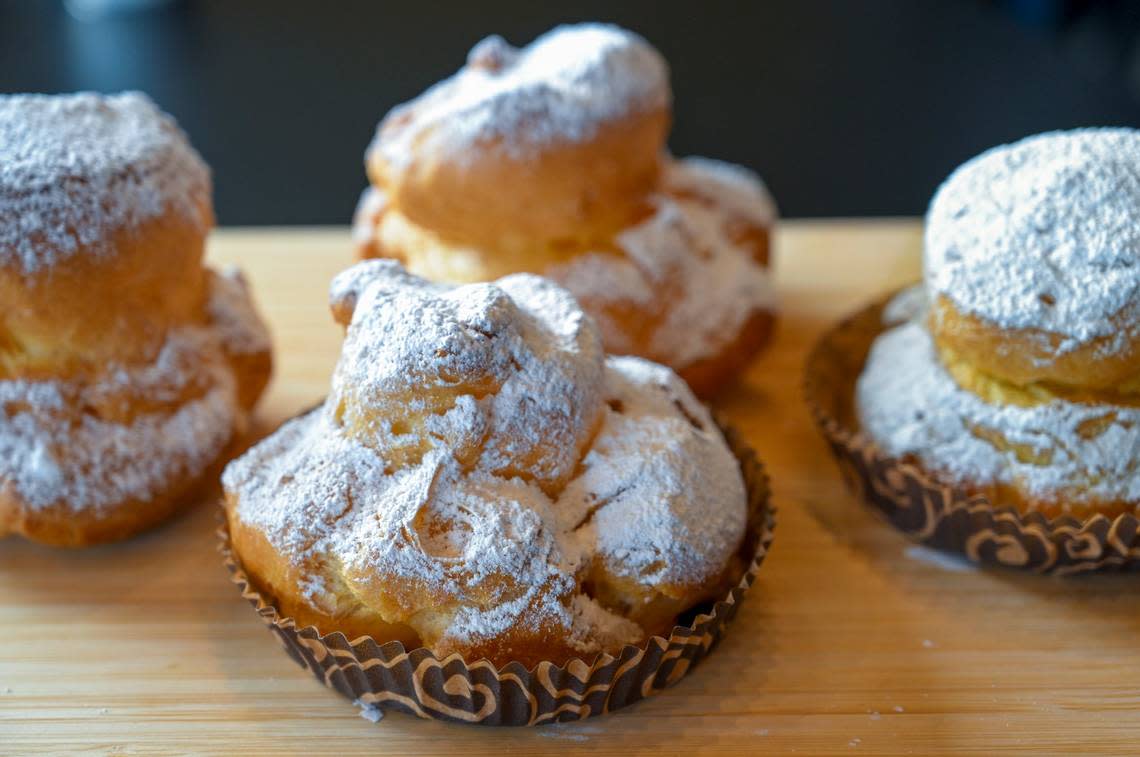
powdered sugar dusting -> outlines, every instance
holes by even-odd
[[[237,500],[236,516],[264,532],[272,544],[301,566],[342,566],[328,569],[383,588],[394,620],[410,622],[435,649],[494,638],[510,631],[553,629],[583,653],[639,641],[645,630],[583,593],[582,574],[597,562],[648,587],[672,583],[697,584],[719,574],[742,539],[746,512],[743,483],[736,463],[707,412],[669,370],[634,358],[604,358],[589,338],[572,375],[566,374],[566,353],[594,328],[564,291],[534,276],[513,276],[492,284],[447,289],[411,280],[389,261],[369,261],[346,273],[333,287],[334,305],[355,289],[355,310],[330,399],[319,409],[290,422],[227,468],[223,485]],[[457,367],[467,380],[505,362],[507,374],[543,369],[504,405],[497,398],[513,379],[482,397],[465,388],[442,415],[447,424],[421,458],[393,467],[390,453],[402,443],[400,437],[357,433],[337,418],[349,383],[358,381],[402,397],[401,380],[429,395],[442,370],[462,343],[477,367]],[[556,470],[568,470],[569,484],[551,487],[551,476],[502,474],[500,470],[532,447],[555,441]],[[591,435],[582,451],[570,455],[556,428],[558,417],[538,418],[535,408],[575,414],[574,433]],[[469,436],[490,448],[504,431],[519,441],[502,445],[500,455],[467,455]],[[314,581],[308,599],[318,609],[338,606],[325,581]],[[487,329],[486,344],[454,341],[468,338],[450,327],[454,322]],[[398,301],[406,326],[400,327],[374,313],[393,310]],[[574,403],[597,396],[597,418],[574,408]],[[425,613],[443,624],[436,639],[425,630]],[[523,425],[501,422],[500,412],[529,420]]]
[[[666,163],[663,190],[649,199],[657,211],[642,223],[619,234],[616,241],[624,256],[601,252],[585,253],[547,272],[591,307],[611,352],[640,352],[627,326],[610,320],[605,308],[631,303],[643,312],[661,304],[661,320],[649,337],[650,353],[681,367],[714,354],[735,337],[747,319],[757,311],[775,308],[775,294],[766,268],[754,258],[753,250],[734,233],[744,224],[763,230],[772,223],[776,209],[763,185],[749,171],[706,159],[690,158]]]
[[[716,354],[737,335],[749,317],[758,311],[775,309],[776,299],[768,270],[756,253],[757,238],[768,235],[777,211],[762,182],[746,169],[703,158],[664,161],[661,187],[645,200],[655,210],[647,219],[617,234],[613,249],[586,251],[541,271],[571,291],[586,306],[601,330],[607,350],[615,353],[644,354],[681,367]],[[382,191],[370,187],[361,197],[353,235],[362,243],[375,236],[382,249],[399,250],[409,245],[419,250],[418,269],[429,274],[438,270],[431,260],[433,254],[445,258],[451,274],[462,280],[480,278],[482,251],[443,242],[389,207]],[[638,324],[629,324],[629,312],[638,314]]]
[[[636,357],[611,358],[607,375],[607,401],[620,407],[620,412],[608,412],[601,432],[584,460],[584,470],[563,492],[555,508],[564,527],[579,523],[601,502],[605,503],[575,534],[594,543],[592,549],[612,573],[636,579],[682,585],[716,574],[736,548],[745,527],[745,509],[721,504],[744,501],[745,492],[736,461],[724,452],[724,445],[706,408],[695,400],[672,370]]]
[[[110,234],[168,212],[176,212],[205,230],[210,222],[207,209],[197,204],[209,196],[209,171],[172,119],[162,113],[143,93],[132,93],[109,96],[86,93],[64,96],[22,95],[0,96],[0,265],[16,266],[29,275],[48,268],[86,248],[98,254],[110,254],[107,240]]]
[[[903,289],[888,302],[882,311],[881,318],[883,324],[889,326],[898,325],[918,318],[928,312],[929,306],[925,284],[919,283]]]
[[[621,119],[628,114],[666,107],[670,99],[666,64],[659,54],[639,36],[614,26],[595,24],[556,27],[520,50],[493,35],[472,48],[465,66],[456,75],[436,85],[415,100],[395,108],[381,124],[371,150],[377,150],[392,166],[406,166],[427,141],[430,150],[457,160],[478,143],[501,139],[506,150],[523,157],[541,146],[560,141],[580,141],[590,138],[601,125]]]
[[[230,355],[247,355],[265,352],[271,349],[271,342],[268,330],[256,312],[244,274],[236,266],[230,266],[219,272],[214,272],[211,278],[211,295],[207,301],[207,313],[216,333]]]
[[[1140,501],[1140,410],[1104,404],[1079,404],[1058,400],[1036,406],[992,405],[957,385],[939,361],[931,337],[919,321],[893,328],[876,339],[857,387],[856,400],[862,427],[886,453],[893,456],[914,455],[929,469],[957,480],[982,485],[1004,484],[1014,486],[1033,497],[1067,502]],[[995,434],[1033,455],[1023,461],[1016,450],[999,448],[991,440]],[[1026,461],[1043,455],[1047,465]]]
[[[42,380],[0,380],[0,496],[14,496],[21,506],[34,510],[61,505],[73,511],[103,511],[131,499],[145,501],[161,494],[176,477],[195,477],[216,459],[244,420],[237,406],[237,386],[223,353],[261,339],[263,327],[249,305],[236,303],[245,291],[234,277],[214,275],[208,305],[209,323],[173,329],[153,363],[139,365],[109,365],[94,381]]]
[[[92,509],[97,512],[129,499],[146,500],[160,493],[173,477],[196,474],[206,467],[228,441],[235,427],[235,390],[233,377],[219,364],[212,366],[205,378],[195,365],[210,342],[200,330],[188,330],[172,336],[154,364],[137,369],[121,368],[110,371],[103,381],[93,386],[74,386],[61,381],[0,381],[0,486],[14,493],[24,505],[33,509],[62,505],[74,511]],[[161,411],[140,414],[125,423],[83,408],[100,405],[121,392],[171,406]],[[190,401],[175,404],[172,397],[187,389],[183,377],[197,374],[207,382],[208,390]]]
[[[515,460],[534,458],[529,471],[542,486],[558,485],[576,466],[578,454],[593,432],[601,405],[602,347],[596,330],[567,292],[548,280],[525,274],[512,275],[492,284],[474,284],[451,289],[412,276],[393,261],[378,260],[361,263],[332,283],[335,308],[351,295],[356,304],[334,380],[332,398],[342,407],[346,424],[368,424],[372,447],[404,446],[401,429],[364,420],[376,416],[391,421],[405,415],[428,413],[424,429],[432,444],[448,444],[461,451],[480,449],[481,465],[494,472],[511,468]]]
[[[762,179],[753,171],[740,165],[698,156],[691,156],[671,162],[667,167],[666,186],[673,191],[692,194],[712,201],[727,213],[744,218],[756,226],[765,227],[771,226],[777,219],[777,209],[774,201]]]
[[[948,296],[958,308],[1005,328],[1038,329],[1065,337],[1057,349],[1061,354],[1099,337],[1140,329],[1140,148],[1140,131],[1129,129],[1086,129],[1042,134],[987,151],[956,170],[937,192],[928,213],[925,241],[926,280],[934,291]]]

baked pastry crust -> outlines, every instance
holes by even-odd
[[[366,160],[370,178],[414,224],[429,228],[444,237],[496,248],[509,236],[546,242],[577,238],[583,225],[618,227],[657,177],[659,151],[668,128],[669,94],[666,63],[645,41],[609,26],[586,25],[556,29],[520,51],[493,35],[472,48],[465,67],[419,97],[394,109],[381,123]]]
[[[160,522],[193,497],[215,471],[267,382],[272,367],[268,335],[252,307],[246,281],[236,271],[216,272],[202,264],[205,238],[213,222],[209,172],[175,124],[142,95],[15,96],[0,98],[0,300],[0,533],[15,534],[53,546],[81,546],[126,538]]]
[[[929,325],[936,343],[997,379],[1021,386],[1036,384],[1071,393],[1087,390],[1106,400],[1135,393],[1140,376],[1140,185],[1140,131],[1132,129],[1081,129],[1038,135],[984,152],[957,169],[937,191],[928,213],[924,249],[926,280],[933,294]]]
[[[982,373],[1040,396],[1056,395],[1079,401],[1105,401],[1134,405],[1140,402],[1140,340],[1121,343],[1119,334],[1128,332],[1133,313],[1122,314],[1113,320],[1120,323],[1120,330],[1111,335],[1096,337],[1071,348],[1061,349],[1065,336],[1040,329],[1004,329],[973,314],[962,312],[948,296],[939,294],[933,302],[930,315],[930,328],[948,362],[961,361],[978,367]]]
[[[681,611],[724,592],[744,569],[738,554],[748,515],[740,469],[712,420],[683,383],[669,370],[636,358],[605,358],[595,326],[563,288],[528,274],[453,289],[409,275],[394,261],[368,261],[337,277],[330,292],[334,315],[348,330],[329,398],[319,408],[290,422],[227,467],[223,479],[231,542],[247,574],[284,614],[322,631],[430,647],[436,654],[530,665],[617,649],[668,629]]]
[[[371,182],[358,207],[355,225],[359,257],[395,257],[417,274],[448,283],[487,281],[521,270],[547,276],[566,286],[598,320],[608,352],[641,356],[673,366],[703,397],[715,393],[736,375],[766,341],[774,323],[774,299],[766,271],[776,208],[759,178],[743,168],[704,159],[676,160],[664,152],[671,96],[665,62],[644,40],[614,26],[585,25],[558,28],[518,51],[495,36],[475,46],[461,72],[391,112],[381,123],[366,159]]]

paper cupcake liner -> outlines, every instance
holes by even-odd
[[[874,339],[889,327],[882,323],[882,312],[893,294],[855,313],[824,334],[811,351],[805,369],[805,395],[813,417],[830,446],[851,489],[892,525],[924,544],[937,549],[960,553],[972,561],[1058,575],[1140,567],[1140,520],[1128,513],[1112,519],[1098,514],[1082,520],[1068,514],[1052,519],[1035,512],[1021,513],[1012,507],[995,506],[987,497],[938,481],[934,476],[916,466],[887,456],[860,430],[854,409],[855,385]]]
[[[299,629],[292,618],[283,617],[248,578],[232,550],[225,522],[219,530],[220,549],[233,581],[292,658],[324,684],[360,705],[397,710],[423,718],[482,725],[523,726],[577,720],[613,711],[656,694],[681,679],[715,647],[753,583],[772,541],[775,522],[767,476],[752,450],[734,429],[718,421],[731,450],[739,461],[748,496],[749,522],[742,554],[750,555],[750,564],[736,586],[721,600],[685,615],[696,615],[687,625],[676,625],[667,639],[656,635],[640,646],[626,645],[617,656],[602,654],[592,661],[574,659],[562,666],[543,661],[529,670],[515,661],[499,669],[487,660],[467,661],[456,653],[441,659],[426,648],[408,650],[399,642],[379,643],[368,635],[350,641],[341,631],[322,635],[313,625]]]

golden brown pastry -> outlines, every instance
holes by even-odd
[[[707,411],[671,370],[640,359],[605,357],[595,324],[563,288],[527,273],[451,289],[413,276],[393,261],[365,261],[332,282],[333,315],[348,328],[344,348],[325,404],[287,424],[227,467],[223,479],[231,543],[246,572],[284,615],[319,630],[431,648],[439,657],[456,651],[469,660],[556,662],[607,651],[668,631],[680,611],[722,594],[744,569],[737,555],[747,521],[745,491],[739,467]]]
[[[15,533],[46,544],[77,546],[125,538],[163,520],[189,496],[213,463],[218,462],[268,380],[271,362],[268,335],[252,308],[245,282],[236,271],[219,273],[202,265],[204,242],[213,220],[208,169],[173,122],[143,95],[0,96],[0,535]]]
[[[1043,134],[988,151],[960,167],[937,192],[927,218],[924,259],[929,311],[881,336],[873,348],[857,391],[862,426],[887,453],[913,460],[951,484],[988,495],[996,504],[1053,515],[1137,512],[1140,502],[1140,411],[1137,407],[1140,333],[1140,132],[1128,129],[1091,129]]]
[[[463,69],[410,102],[393,109],[382,122],[365,159],[372,185],[362,197],[355,223],[360,256],[398,258],[414,273],[448,283],[486,281],[517,271],[541,273],[565,285],[597,320],[608,351],[642,356],[673,366],[700,395],[712,394],[742,370],[769,335],[773,322],[773,299],[766,269],[775,208],[760,179],[744,168],[706,159],[676,160],[663,151],[671,114],[667,64],[644,39],[616,27],[589,24],[558,28],[517,50],[495,36],[474,47]]]

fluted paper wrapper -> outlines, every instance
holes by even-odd
[[[400,642],[379,643],[367,635],[350,641],[340,631],[323,635],[314,627],[297,628],[293,620],[282,616],[248,579],[231,547],[225,523],[219,530],[220,548],[233,581],[293,659],[314,674],[319,681],[360,705],[399,710],[422,718],[483,725],[522,726],[577,720],[616,710],[653,695],[681,679],[715,647],[752,584],[772,541],[775,522],[766,474],[750,448],[730,426],[720,423],[728,444],[739,462],[748,494],[749,514],[748,529],[742,549],[748,567],[738,583],[723,599],[701,609],[687,625],[677,625],[667,639],[656,635],[640,646],[626,646],[617,656],[602,654],[592,661],[575,659],[562,666],[543,661],[530,670],[517,662],[498,668],[486,660],[468,661],[455,654],[441,659],[425,648],[406,650]]]
[[[1010,507],[995,506],[987,497],[941,482],[921,468],[884,455],[868,437],[861,433],[854,408],[855,386],[875,337],[890,327],[883,323],[882,312],[893,295],[859,311],[826,332],[810,353],[805,370],[805,396],[818,427],[830,446],[850,487],[871,507],[895,527],[927,546],[964,555],[971,561],[1058,575],[1113,569],[1135,569],[1140,567],[1140,521],[1130,513],[1111,518],[1098,514],[1083,520],[1067,515],[1050,520],[1038,512],[1021,513]]]

